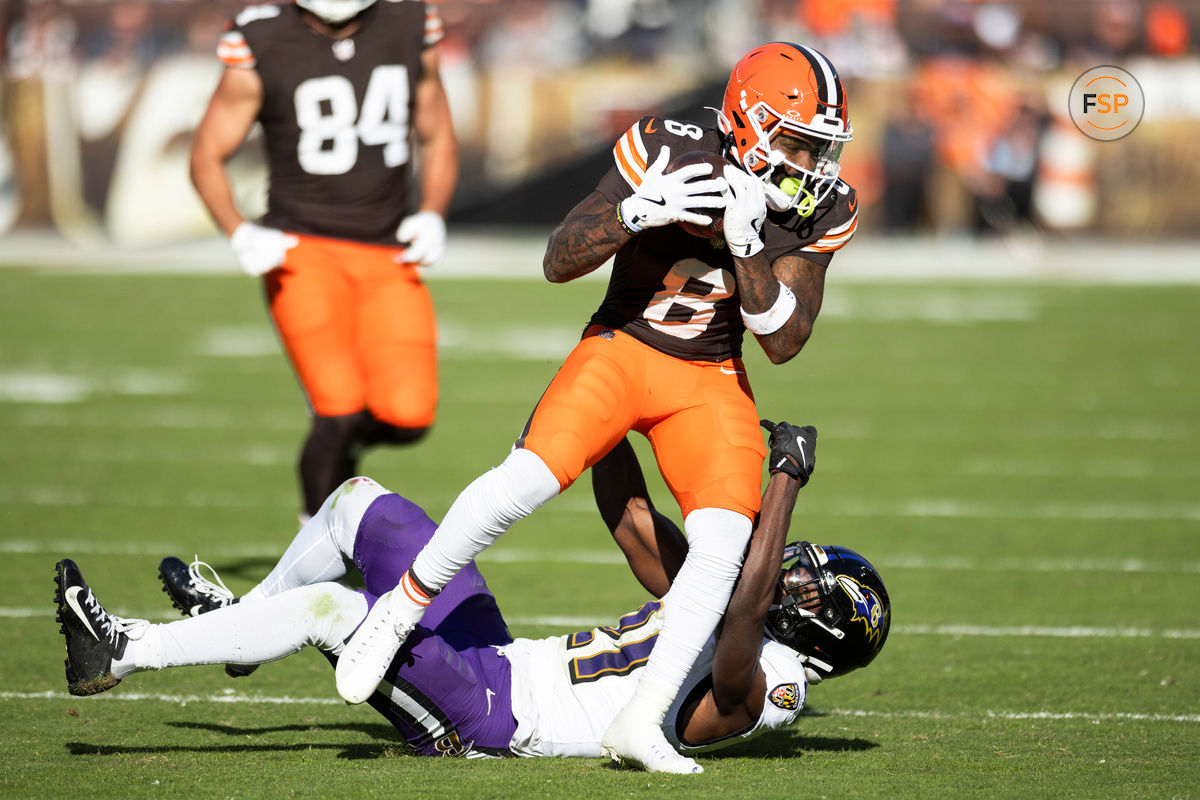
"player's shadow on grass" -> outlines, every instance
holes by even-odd
[[[70,754],[78,756],[98,755],[103,756],[156,753],[191,752],[233,753],[248,752],[283,752],[313,749],[320,750],[339,750],[338,757],[352,760],[380,758],[388,754],[401,755],[405,753],[405,746],[393,727],[385,724],[349,723],[321,725],[303,724],[251,727],[191,722],[167,722],[171,727],[214,732],[242,739],[237,745],[194,745],[172,744],[131,746],[121,745],[100,745],[70,741],[65,745]],[[284,743],[265,741],[247,743],[244,738],[276,733],[301,732],[315,732],[326,733],[332,731],[351,731],[370,736],[376,741],[371,743],[319,742]]]
[[[227,560],[223,559],[211,565],[223,579],[227,581],[232,577],[239,579],[252,584],[256,584],[263,579],[278,562],[278,558],[256,557],[248,557],[234,560]]]
[[[338,757],[351,760],[380,758],[393,749],[379,744],[316,743],[308,742],[286,744],[282,743],[243,744],[237,745],[158,745],[148,746],[102,745],[79,742],[69,742],[64,745],[72,756],[112,756],[145,754],[202,753],[230,753],[282,752],[317,750],[339,750]],[[396,740],[395,754],[403,754],[403,743]]]
[[[224,560],[211,565],[225,580],[233,577],[253,585],[265,578],[278,562],[278,558],[247,557],[242,559],[232,560]],[[343,559],[348,572],[338,580],[352,588],[363,588],[363,582],[361,574],[355,565],[347,560]]]
[[[879,746],[878,742],[851,737],[807,736],[796,730],[775,732],[749,742],[706,754],[704,758],[720,759],[727,758],[776,758],[793,757],[804,752],[845,752],[870,750]]]
[[[734,758],[745,758],[760,759],[793,758],[806,752],[835,752],[866,751],[880,746],[877,742],[858,738],[848,738],[817,736],[806,736],[794,730],[771,733],[743,744],[703,754],[701,760],[716,760]],[[619,771],[626,771],[627,767],[611,763],[604,766]]]
[[[187,721],[165,723],[172,727],[207,731],[234,736],[249,736],[280,732],[340,730],[355,731],[366,734],[377,740],[400,742],[396,728],[386,724],[364,723],[310,724],[306,723],[258,727],[243,727],[222,724]]]

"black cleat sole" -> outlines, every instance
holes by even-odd
[[[160,581],[162,585],[162,592],[168,595],[173,607],[180,611],[182,616],[187,617],[192,616],[191,610],[178,602],[173,594],[169,591],[168,584],[168,580],[164,572],[164,568],[178,569],[187,572],[187,565],[182,560],[174,557],[169,557],[163,559],[160,563],[158,573]]]
[[[246,677],[253,673],[261,665],[257,664],[226,664],[225,669],[226,675],[231,678],[239,678]]]

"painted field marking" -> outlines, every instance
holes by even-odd
[[[1181,640],[1200,639],[1200,629],[1153,629],[1130,626],[1124,627],[1019,625],[1013,626],[986,626],[959,624],[936,625],[893,625],[891,634],[963,637],[1018,637],[1120,639],[1140,639],[1155,638]],[[551,628],[559,630],[584,630],[606,622],[607,616],[543,616],[506,616],[509,625]],[[45,607],[0,607],[0,619],[49,618],[55,616],[56,610],[49,604]],[[178,614],[158,609],[148,611],[114,608],[109,611],[120,617],[158,621],[175,621],[183,618]]]
[[[874,560],[880,569],[906,569],[1001,572],[1006,571],[1041,572],[1102,572],[1162,574],[1200,574],[1200,561],[1154,560],[1135,557],[1070,557],[1044,558],[1034,561],[1013,557],[1004,558],[957,556],[935,556],[897,553]],[[0,539],[0,553],[60,556],[73,554],[159,557],[183,549],[178,542],[144,542],[121,545],[98,540]],[[485,552],[477,560],[484,564],[558,563],[603,566],[624,566],[625,557],[615,548],[600,550],[569,549],[550,552],[520,548],[499,547]],[[280,547],[263,545],[221,546],[218,556],[208,558],[210,562],[242,558],[274,558],[280,554]]]
[[[1006,636],[1023,637],[1119,639],[1134,638],[1200,639],[1200,629],[1167,629],[1159,630],[1136,627],[1059,626],[985,626],[958,624],[937,625],[894,625],[891,629],[891,634],[910,635],[930,635],[960,637],[1002,637]],[[506,618],[510,624],[560,628],[585,628],[596,624],[596,619],[587,617],[549,616],[515,616]]]
[[[1170,629],[1158,630],[1135,627],[1056,626],[984,626],[947,624],[943,625],[896,625],[891,628],[892,633],[912,635],[932,635],[962,637],[999,637],[1004,636],[1066,638],[1155,638],[1178,639],[1200,639],[1200,629]]]
[[[894,719],[913,718],[935,720],[963,719],[1040,720],[1065,721],[1078,720],[1089,721],[1093,723],[1131,721],[1200,723],[1200,714],[1182,714],[1176,715],[1124,712],[1058,712],[1042,711],[1020,712],[987,710],[980,713],[924,711],[915,710],[890,712],[886,711],[843,709],[805,709],[800,715],[817,717],[826,715]]]
[[[814,503],[805,508],[809,516],[993,519],[1087,520],[1200,521],[1200,504],[1182,503],[1139,504],[1135,503],[1043,503],[1028,505],[995,504],[949,498],[917,498],[897,503],[846,502],[829,504]],[[111,493],[96,497],[78,488],[56,485],[10,487],[0,488],[0,505],[129,507],[140,506],[159,508],[175,507],[207,507],[234,508],[257,507],[264,503],[263,495],[252,494],[239,495],[193,492],[167,497],[155,495],[118,495]],[[555,512],[596,514],[594,503],[589,500],[558,503],[551,507]]]
[[[883,711],[833,708],[802,711],[803,717],[840,716],[863,718],[903,719],[912,718],[935,720],[977,719],[1070,721],[1079,720],[1095,723],[1134,721],[1188,723],[1200,723],[1200,714],[1179,714],[1175,715],[1129,712],[1095,712],[1007,711],[985,710],[978,712],[948,712],[913,710],[903,711]],[[240,695],[229,689],[221,694],[193,695],[180,695],[161,693],[122,692],[97,696],[86,700],[59,691],[31,692],[0,692],[0,700],[65,700],[77,702],[112,701],[140,702],[153,701],[182,705],[195,703],[345,706],[341,698],[250,695]]]

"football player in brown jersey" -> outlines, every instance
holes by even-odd
[[[634,429],[650,440],[664,479],[681,507],[690,550],[665,602],[665,624],[633,698],[604,734],[604,749],[611,757],[654,771],[697,772],[697,764],[668,747],[660,726],[700,648],[725,611],[758,507],[764,449],[741,350],[744,329],[752,332],[773,363],[795,357],[808,339],[821,304],[825,272],[834,251],[846,244],[857,226],[855,191],[838,179],[841,148],[852,136],[844,90],[831,62],[811,47],[774,42],[751,51],[732,69],[717,129],[671,119],[644,117],[614,146],[615,165],[552,233],[544,260],[546,278],[559,283],[585,275],[615,256],[606,298],[536,407],[512,454],[461,492],[436,533],[388,598],[382,598],[350,642],[337,667],[338,691],[351,703],[365,700],[436,592],[508,527],[560,492]],[[728,162],[717,176],[709,163],[667,169],[676,157],[698,149],[721,154]],[[708,225],[722,208],[723,240],[692,236],[677,223]]]
[[[445,248],[444,219],[458,176],[458,148],[439,71],[436,43],[442,38],[442,22],[432,6],[413,0],[298,0],[247,7],[230,22],[217,48],[225,69],[194,139],[191,155],[192,182],[248,274],[261,277],[272,319],[308,401],[312,422],[299,459],[304,517],[313,514],[331,491],[356,472],[357,457],[365,446],[413,443],[433,424],[437,399],[436,336],[433,303],[416,267],[435,264]],[[261,123],[269,169],[268,209],[261,220],[247,221],[237,207],[224,164],[246,140],[255,122]],[[412,203],[410,140],[422,148],[418,206]]]

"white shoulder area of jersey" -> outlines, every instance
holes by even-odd
[[[641,129],[642,121],[639,120],[618,140],[613,150],[616,167],[629,186],[635,189],[639,187],[644,177],[647,166],[647,149],[641,135]]]
[[[802,662],[795,652],[775,642],[766,641],[759,657],[767,679],[766,694],[762,721],[770,726],[786,725],[791,723],[803,707],[806,700],[808,685]]]
[[[235,18],[235,22],[240,28],[253,22],[260,20],[273,18],[279,16],[281,12],[281,6],[272,4],[261,4],[245,7]]]
[[[835,202],[847,202],[844,198],[849,197],[848,205],[849,217],[844,221],[823,232],[820,238],[801,249],[810,252],[834,252],[846,244],[852,237],[857,227],[857,195],[854,189],[839,178],[834,188]]]
[[[219,59],[225,66],[235,68],[252,68],[257,64],[254,55],[240,30],[231,30],[223,33],[219,39],[217,47],[217,55]]]

